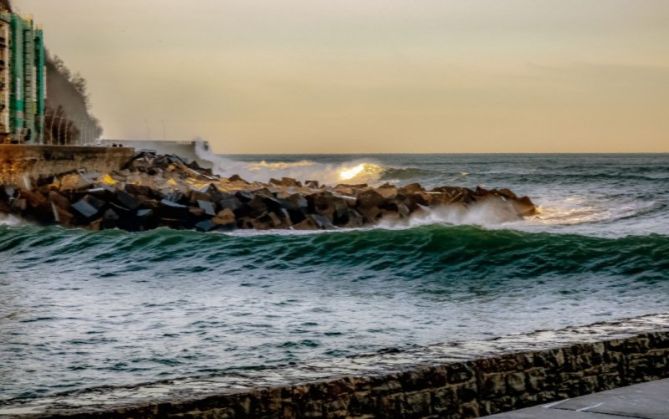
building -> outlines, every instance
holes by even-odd
[[[44,144],[46,101],[46,53],[44,45],[43,31],[35,25],[32,19],[27,19],[17,14],[2,10],[0,14],[0,143],[39,144]]]

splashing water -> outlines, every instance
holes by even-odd
[[[358,160],[336,164],[327,164],[310,160],[268,162],[267,160],[253,161],[239,161],[217,155],[203,146],[203,142],[196,142],[196,156],[211,163],[215,174],[222,176],[229,177],[236,174],[249,181],[267,182],[272,178],[290,177],[301,181],[314,180],[327,185],[335,185],[341,183],[361,183],[378,184],[385,170],[383,165],[370,161],[362,161]]]

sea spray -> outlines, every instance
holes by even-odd
[[[223,176],[228,177],[236,174],[249,181],[267,182],[272,178],[288,177],[297,179],[303,182],[309,180],[315,180],[323,184],[334,186],[341,183],[362,183],[377,184],[384,174],[386,169],[375,161],[358,159],[338,164],[326,164],[306,159],[295,161],[287,161],[269,162],[265,160],[245,162],[224,157],[216,154],[204,145],[204,141],[196,141],[196,154],[199,158],[212,163],[214,173]]]

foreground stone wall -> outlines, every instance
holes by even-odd
[[[636,383],[669,377],[669,313],[616,322],[602,323],[590,326],[512,336],[485,341],[442,344],[399,351],[387,351],[339,360],[228,374],[224,376],[184,379],[131,387],[102,388],[0,407],[0,414],[33,417],[106,417],[271,418],[344,417],[373,418],[471,418],[581,395]]]
[[[401,372],[375,377],[348,377],[316,383],[261,390],[224,397],[213,397],[201,401],[116,412],[121,416],[130,412],[149,415],[176,415],[188,417],[281,417],[285,418],[314,417],[453,418],[472,418],[651,380],[669,377],[667,362],[669,355],[669,333],[648,333],[631,338],[576,345],[544,351],[519,353],[459,363],[421,367]]]
[[[120,169],[134,154],[134,149],[125,148],[90,147],[68,146],[29,145],[11,145],[1,144],[0,149],[0,184],[11,184],[30,189],[25,183],[27,179],[36,179],[42,176],[50,176],[84,168],[90,171],[105,173]]]

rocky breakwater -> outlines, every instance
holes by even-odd
[[[372,188],[366,184],[326,186],[314,181],[301,182],[291,178],[272,179],[267,183],[249,182],[237,176],[227,178],[214,175],[210,171],[171,155],[159,155],[144,152],[136,155],[120,170],[109,173],[80,170],[35,179],[29,189],[6,185],[0,186],[0,213],[14,214],[36,223],[90,228],[95,230],[113,228],[135,231],[164,227],[205,231],[243,229],[284,229],[307,230],[362,227],[383,221],[404,222],[412,216],[425,213],[432,208],[447,207],[464,211],[473,206],[493,204],[509,218],[520,218],[536,213],[536,208],[528,197],[519,197],[507,189],[473,189],[445,186],[427,190],[417,183],[399,187],[387,184]]]

